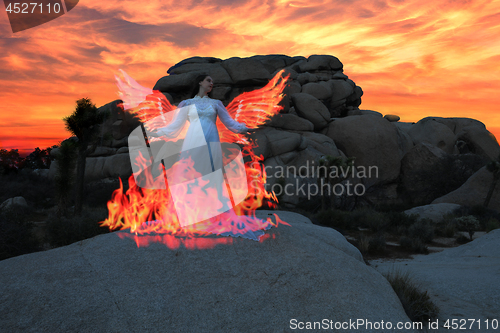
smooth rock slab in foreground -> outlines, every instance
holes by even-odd
[[[498,281],[500,274],[500,229],[496,229],[481,237],[469,243],[437,253],[415,256],[414,260],[399,260],[394,262],[378,260],[370,262],[376,269],[382,272],[394,270],[410,271],[415,280],[427,290],[432,300],[441,309],[438,317],[440,329],[429,332],[441,333],[457,331],[472,333],[498,332],[500,328],[492,329],[491,323],[494,319],[500,325],[500,289]],[[462,325],[463,329],[449,330],[441,326],[449,319],[454,319],[460,325],[460,320],[467,322],[467,327]],[[472,325],[472,319],[481,321],[481,326],[476,322]],[[490,325],[488,330],[485,324],[487,319]]]
[[[302,322],[312,322],[326,319],[340,322],[361,319],[377,322],[409,322],[399,300],[387,281],[375,270],[364,263],[358,250],[348,243],[341,234],[332,229],[314,225],[302,215],[286,212],[277,212],[282,219],[291,223],[292,227],[281,225],[265,232],[271,236],[261,243],[241,238],[235,239],[231,245],[219,245],[209,250],[187,250],[183,246],[174,251],[159,243],[139,248],[132,239],[121,239],[116,233],[102,235],[64,247],[8,259],[0,262],[0,329],[6,332],[268,332],[297,332],[289,326],[292,319]],[[367,330],[360,328],[343,332],[387,332],[392,330]],[[267,217],[272,211],[258,211],[258,217]]]

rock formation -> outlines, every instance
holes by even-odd
[[[225,105],[242,92],[262,88],[281,68],[290,76],[282,103],[283,111],[250,136],[258,145],[256,153],[263,156],[268,176],[268,191],[278,178],[273,176],[277,170],[287,168],[292,171],[285,177],[292,195],[284,195],[281,202],[286,206],[293,206],[309,196],[298,190],[301,186],[318,183],[316,177],[304,177],[295,173],[303,165],[316,166],[320,157],[326,155],[355,158],[356,172],[343,180],[364,185],[363,195],[351,196],[351,207],[356,204],[385,204],[406,202],[415,205],[424,205],[458,188],[475,172],[500,153],[498,142],[482,123],[474,119],[427,117],[414,124],[400,122],[397,115],[383,115],[379,112],[359,109],[363,90],[343,73],[343,66],[338,58],[328,55],[313,55],[308,58],[279,55],[266,55],[247,58],[222,59],[195,57],[183,60],[168,70],[169,75],[160,78],[153,88],[162,92],[174,105],[189,97],[192,80],[200,73],[209,74],[215,80],[212,97],[222,100]],[[117,107],[118,100],[102,106],[100,110],[109,110],[113,116],[101,127],[103,137],[101,145],[92,156],[87,158],[86,176],[88,180],[115,177],[127,178],[132,174],[128,155],[127,135],[140,124],[133,116]],[[440,202],[464,203],[454,197]],[[50,176],[54,175],[57,162],[51,166]],[[370,175],[365,172],[371,166],[374,170]]]

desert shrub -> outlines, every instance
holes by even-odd
[[[351,212],[350,217],[352,221],[352,223],[358,227],[368,228],[369,226],[369,219],[370,215],[375,211],[371,209],[366,207],[362,207]]]
[[[431,220],[427,219],[422,219],[409,227],[407,234],[410,238],[415,239],[419,239],[425,243],[431,242],[434,237],[434,227]]]
[[[380,234],[373,236],[369,241],[369,253],[372,254],[382,254],[386,252],[386,241],[384,236]]]
[[[455,223],[454,223],[450,221],[445,224],[443,228],[443,236],[450,238],[452,238],[455,234],[457,230],[456,229]]]
[[[426,322],[429,320],[434,320],[437,316],[439,312],[438,308],[431,300],[427,292],[428,291],[421,291],[421,287],[410,276],[408,272],[392,271],[384,275],[392,287],[399,298],[404,309],[409,318],[414,322]]]
[[[435,223],[434,224],[435,230],[434,228],[435,234],[435,236],[440,237],[446,237],[450,238],[454,237],[454,236],[457,231],[455,219],[457,217],[456,213],[452,213],[450,214],[446,214],[439,222]]]
[[[354,222],[349,212],[348,212],[332,208],[324,211],[320,211],[314,215],[317,222],[322,225],[338,229],[351,229],[354,227],[353,222]]]
[[[469,216],[463,216],[455,219],[457,226],[459,230],[468,232],[471,241],[472,241],[473,233],[474,235],[475,231],[479,230],[480,226],[479,220],[475,217],[471,215],[467,215]]]
[[[412,239],[406,236],[404,236],[400,238],[399,242],[401,247],[405,249],[410,250],[412,249]]]
[[[76,164],[77,148],[77,142],[72,139],[68,139],[61,142],[56,158],[57,164],[56,173],[54,180],[56,195],[56,199],[58,206],[58,216],[68,213],[66,211],[72,199],[72,194],[73,182],[75,177],[74,168]]]
[[[56,212],[51,213],[47,221],[46,230],[49,243],[54,246],[61,246],[68,245],[75,242],[109,232],[108,228],[99,226],[98,222],[105,220],[108,216],[107,209],[102,207],[92,208],[85,206],[84,207],[81,215],[74,216],[70,214],[67,216],[62,216],[58,218]]]
[[[14,205],[4,209],[0,213],[0,260],[41,250],[41,245],[33,233],[34,224],[28,221],[30,216],[34,212],[31,208]]]
[[[410,200],[405,200],[405,201],[398,203],[390,203],[388,204],[384,203],[380,203],[375,205],[374,208],[376,211],[388,213],[393,212],[401,213],[406,210],[411,208],[415,206],[414,205]]]
[[[478,230],[486,230],[487,228],[488,221],[492,218],[496,219],[500,221],[500,213],[492,209],[487,208],[482,205],[475,205],[470,207],[464,206],[457,210],[457,211],[452,218],[454,219],[457,217],[469,216],[472,215],[478,219],[480,225]]]
[[[428,254],[428,250],[424,243],[421,239],[417,238],[411,238],[406,236],[402,236],[399,241],[401,248],[414,253],[424,254]]]
[[[373,236],[366,235],[365,233],[359,233],[357,239],[352,244],[356,246],[360,252],[364,255],[372,254],[373,255],[380,254],[384,254],[386,251],[386,244],[385,237],[381,234],[377,234]]]
[[[388,212],[387,211],[386,216],[389,221],[390,225],[394,227],[402,226],[406,228],[407,228],[412,225],[418,221],[418,215],[415,214],[409,215],[403,212]]]
[[[390,221],[387,219],[386,214],[378,212],[376,212],[371,216],[367,218],[366,223],[367,227],[371,229],[372,231],[377,232],[386,230],[390,225]]]
[[[399,225],[401,226],[397,226],[394,232],[397,235],[405,235],[407,234],[407,230],[408,230],[406,226],[405,226]]]
[[[352,225],[359,227],[368,228],[376,232],[382,231],[386,229],[389,225],[390,221],[389,221],[384,213],[378,212],[372,209],[368,208],[361,208],[351,212],[351,220]]]
[[[365,255],[366,254],[369,252],[370,238],[364,234],[360,234],[358,239],[357,242],[357,246],[361,253]]]
[[[485,228],[486,232],[489,232],[495,229],[496,229],[500,228],[500,221],[495,218],[490,218],[487,223]]]

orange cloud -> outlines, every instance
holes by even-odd
[[[344,73],[364,89],[361,108],[399,114],[403,121],[415,121],[428,115],[448,117],[454,116],[475,118],[485,123],[488,129],[500,138],[500,118],[497,114],[499,82],[499,23],[500,3],[484,1],[381,1],[273,0],[264,2],[255,0],[177,1],[150,1],[140,5],[135,1],[90,1],[79,4],[68,14],[38,27],[12,34],[6,16],[0,22],[1,65],[0,70],[0,140],[4,148],[19,148],[31,152],[36,146],[47,147],[68,136],[61,119],[71,113],[78,98],[89,97],[98,107],[118,98],[113,75],[121,67],[144,86],[152,87],[174,63],[193,56],[209,56],[224,59],[235,56],[244,57],[260,54],[280,54],[308,56],[312,54],[330,54],[338,57],[344,64]]]

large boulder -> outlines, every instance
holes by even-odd
[[[220,238],[188,239],[164,238],[170,247],[157,243],[138,248],[135,239],[119,237],[123,232],[105,234],[67,246],[8,259],[0,262],[0,327],[7,332],[181,332],[296,332],[295,323],[331,321],[342,323],[362,319],[373,323],[390,322],[394,325],[393,329],[367,329],[363,326],[344,330],[348,332],[394,332],[396,323],[409,321],[396,294],[386,279],[374,269],[365,264],[361,255],[341,234],[332,229],[314,225],[306,218],[298,214],[287,212],[277,212],[280,217],[292,225],[267,230],[267,238],[261,242],[246,239]],[[257,211],[258,217],[266,218],[277,211]],[[189,250],[181,244],[196,246],[194,250]],[[206,249],[196,248],[204,244]]]
[[[485,125],[481,122],[477,120],[470,118],[450,117],[446,118],[440,117],[426,117],[421,120],[423,121],[431,119],[447,126],[451,129],[454,134],[460,133],[464,127],[474,126],[478,127],[485,128]]]
[[[331,97],[332,96],[332,92],[331,85],[324,81],[321,81],[317,83],[313,82],[305,84],[302,87],[302,93],[306,93],[311,95],[320,100],[325,100]]]
[[[493,174],[483,167],[474,174],[459,188],[445,195],[434,200],[432,203],[453,203],[466,206],[483,205],[493,180]],[[497,211],[500,212],[500,185],[497,183],[488,207]]]
[[[429,219],[435,222],[440,222],[446,215],[453,214],[454,212],[462,207],[461,205],[449,203],[438,203],[436,204],[432,204],[414,207],[403,212],[408,216],[413,215],[417,215],[419,219]]]
[[[361,98],[363,95],[363,91],[361,87],[357,86],[355,86],[353,91],[351,95],[349,95],[346,99],[346,105],[349,106],[355,107],[359,107],[361,103]]]
[[[298,84],[304,85],[308,83],[316,82],[318,81],[318,77],[315,75],[308,72],[299,74],[298,73],[297,80],[300,83]]]
[[[456,148],[455,153],[473,153],[481,156],[487,159],[496,159],[500,153],[500,147],[494,135],[488,131],[483,123],[477,120],[469,118],[456,118],[426,117],[421,120],[421,122],[432,121],[440,123],[447,126],[455,135]]]
[[[223,61],[222,66],[226,69],[235,85],[264,84],[268,82],[271,77],[269,72],[262,63],[254,59],[233,57]]]
[[[268,158],[272,155],[271,148],[269,140],[265,134],[275,129],[271,127],[263,127],[250,134],[250,139],[254,142],[255,146],[253,151],[257,157],[262,155],[264,159]]]
[[[401,164],[400,191],[402,196],[405,196],[407,200],[415,205],[423,205],[431,203],[433,200],[460,187],[471,176],[484,165],[484,161],[480,156],[472,154],[465,154],[455,155],[446,153],[441,149],[424,142],[415,145],[403,158]]]
[[[406,133],[410,130],[414,123],[406,122],[399,122],[399,121],[394,123],[397,128]]]
[[[412,139],[415,144],[425,142],[437,147],[448,153],[453,153],[455,145],[455,135],[451,129],[447,126],[431,118],[424,118],[412,126],[408,131],[408,133]]]
[[[434,182],[429,182],[432,176],[439,178],[444,176],[441,171],[437,174],[438,167],[448,155],[441,149],[424,142],[413,146],[411,150],[404,155],[401,162],[401,184],[403,192],[409,197],[410,201],[416,204],[420,204],[429,203],[437,197],[435,193],[439,190],[439,185]]]
[[[361,116],[351,116],[334,120],[329,125],[322,133],[333,139],[337,147],[350,157],[355,157],[355,165],[365,167],[367,177],[363,179],[364,183],[369,187],[378,183],[388,183],[397,179],[399,175],[401,163],[401,158],[399,152],[400,146],[398,132],[395,126],[382,117],[367,115]],[[370,178],[368,172],[370,169],[378,171],[376,173],[372,173]]]
[[[283,98],[279,105],[283,106],[283,110],[280,112],[285,113],[290,113],[291,100],[291,96],[296,93],[300,93],[302,88],[300,84],[297,81],[293,80],[288,80],[286,85],[283,90]]]
[[[327,82],[330,84],[330,85],[332,93],[332,98],[331,96],[332,101],[337,101],[345,99],[349,96],[354,93],[354,87],[346,80],[331,80]]]
[[[300,63],[300,70],[303,72],[313,71],[320,70],[341,70],[343,67],[343,65],[338,58],[330,55],[312,55],[308,57],[307,62]]]
[[[325,135],[319,133],[311,132],[301,132],[302,136],[306,139],[306,146],[311,147],[319,151],[324,155],[329,155],[337,157],[342,156],[335,144],[333,140],[329,137]]]
[[[85,177],[85,181],[92,181],[107,178],[115,178],[120,177],[124,180],[129,178],[132,173],[132,169],[130,159],[130,155],[127,153],[121,153],[108,156],[90,157],[86,157]],[[54,179],[56,177],[58,166],[57,159],[51,163],[48,175],[49,179]],[[73,175],[76,176],[76,166],[73,171]]]
[[[192,72],[198,72],[204,74],[210,75],[214,81],[214,85],[228,84],[232,84],[233,82],[227,71],[221,65],[221,63],[187,63],[169,70],[171,75],[175,75],[187,73]]]
[[[87,156],[90,157],[109,156],[111,155],[116,154],[118,149],[109,147],[99,146],[93,152]]]
[[[196,78],[201,72],[197,71],[195,72],[189,72],[181,74],[165,76],[159,79],[155,85],[154,84],[153,90],[158,90],[162,92],[191,92],[188,90],[192,89],[193,83]]]
[[[114,178],[121,177],[124,179],[128,179],[128,178],[132,173],[132,169],[131,165],[130,156],[127,152],[122,154],[117,154],[107,157],[88,158],[87,161],[86,176],[90,179]]]
[[[330,119],[330,113],[325,105],[319,100],[313,96],[309,94],[303,93],[298,93],[291,96],[292,100],[295,110],[299,116],[308,120],[314,124],[314,130],[320,130],[326,127]]]
[[[276,114],[271,120],[268,124],[268,126],[279,128],[286,130],[309,131],[313,131],[314,127],[313,123],[303,118],[296,115],[290,114]]]
[[[262,63],[262,65],[270,72],[268,73],[272,73],[276,71],[285,67],[289,62],[290,57],[285,55],[275,54],[271,55],[258,55],[250,57],[250,59],[256,60]]]
[[[487,130],[484,126],[467,126],[462,128],[457,134],[457,140],[463,141],[467,146],[467,150],[473,153],[484,157],[487,159],[493,160],[500,156],[500,147],[494,135]]]
[[[301,145],[302,139],[299,134],[281,130],[273,129],[265,133],[266,137],[267,137],[271,152],[271,155],[274,156],[278,155],[295,150]]]
[[[221,62],[222,60],[218,58],[212,57],[202,57],[196,56],[194,57],[186,58],[170,68],[167,71],[169,74],[176,68],[185,64],[200,63],[204,63],[204,64]]]
[[[398,137],[399,151],[398,149],[401,158],[403,158],[414,146],[413,140],[411,138],[408,133],[396,126]],[[384,119],[386,119],[385,116]]]
[[[28,207],[28,205],[24,197],[20,196],[18,196],[16,197],[10,198],[6,200],[0,204],[0,210],[8,209],[14,206]]]

